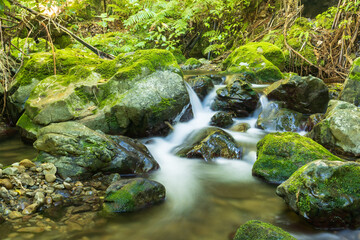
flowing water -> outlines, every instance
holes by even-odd
[[[252,166],[256,158],[256,143],[266,135],[265,131],[255,128],[257,116],[261,110],[261,106],[250,118],[236,119],[236,123],[245,122],[249,123],[252,127],[245,133],[234,132],[227,130],[244,148],[244,157],[240,160],[217,159],[214,163],[207,163],[199,159],[187,159],[174,156],[171,152],[173,148],[181,144],[189,133],[208,126],[210,119],[214,113],[210,108],[210,104],[216,95],[215,90],[201,103],[195,93],[188,87],[195,119],[188,122],[176,124],[172,133],[166,137],[158,137],[144,140],[155,159],[159,162],[161,169],[151,177],[166,186],[167,196],[165,203],[137,213],[121,215],[111,220],[102,227],[81,235],[91,239],[99,239],[160,240],[164,239],[173,240],[212,240],[231,239],[238,226],[249,220],[256,219],[271,223],[288,231],[298,239],[311,240],[334,240],[347,239],[351,240],[360,239],[360,231],[350,231],[328,232],[315,230],[308,224],[289,209],[281,198],[275,194],[276,187],[262,182],[252,176],[251,172]],[[40,239],[65,239],[66,236],[57,237],[47,233]],[[265,107],[268,103],[266,98],[262,97],[260,103]],[[262,84],[252,86],[262,88]]]

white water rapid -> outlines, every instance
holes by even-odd
[[[173,131],[166,137],[160,137],[144,140],[149,150],[162,168],[153,175],[153,179],[163,184],[166,188],[166,201],[162,204],[140,212],[121,216],[105,226],[105,237],[100,239],[115,240],[120,239],[143,240],[160,240],[164,239],[177,240],[221,240],[232,239],[232,235],[237,227],[249,220],[258,219],[278,226],[289,232],[300,240],[353,240],[358,239],[359,231],[342,231],[334,233],[317,231],[290,210],[288,208],[282,199],[275,194],[276,186],[264,183],[253,177],[251,173],[252,166],[256,159],[256,143],[266,135],[266,131],[255,128],[256,120],[259,114],[269,103],[265,97],[260,98],[261,106],[248,118],[235,119],[235,124],[246,121],[252,127],[245,133],[235,132],[227,130],[245,150],[241,160],[219,158],[213,163],[207,163],[199,159],[178,158],[171,152],[174,148],[183,143],[186,137],[193,131],[209,126],[209,120],[216,113],[209,108],[216,95],[216,89],[223,86],[218,85],[201,103],[192,89],[188,86],[194,117],[189,122],[175,124]],[[264,88],[264,85],[256,85],[252,87]]]

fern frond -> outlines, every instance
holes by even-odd
[[[204,54],[208,54],[207,53],[215,51],[216,53],[216,51],[220,52],[224,50],[225,48],[226,47],[222,44],[212,44],[214,45],[210,45],[206,48],[205,49],[203,52]]]
[[[141,11],[140,11],[135,14],[131,16],[126,20],[125,19],[124,24],[126,27],[135,25],[136,24],[142,22],[151,18],[155,16],[156,15],[153,11],[146,9]]]

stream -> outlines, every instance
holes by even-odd
[[[256,143],[268,133],[255,127],[257,117],[262,107],[267,105],[266,97],[261,97],[261,106],[248,118],[236,119],[234,124],[246,122],[252,126],[246,133],[234,132],[226,129],[244,148],[243,158],[239,160],[218,159],[212,163],[207,163],[202,160],[181,158],[174,156],[171,152],[173,148],[183,143],[187,135],[193,131],[209,126],[210,119],[215,112],[210,109],[210,105],[216,95],[215,90],[221,86],[217,85],[213,91],[201,102],[191,88],[188,86],[194,117],[191,121],[176,124],[172,133],[165,137],[157,137],[143,140],[150,151],[162,168],[151,177],[166,187],[167,194],[166,201],[162,204],[136,213],[119,215],[118,217],[110,219],[102,228],[95,229],[89,233],[81,233],[81,236],[87,239],[99,239],[110,240],[114,239],[147,240],[212,240],[231,239],[237,228],[249,220],[257,219],[273,224],[289,232],[298,239],[311,240],[353,240],[360,239],[360,230],[335,231],[324,231],[316,230],[287,207],[282,198],[278,197],[275,193],[276,186],[264,183],[251,175],[252,166],[256,159]],[[1,159],[16,159],[10,153],[17,154],[17,160],[33,157],[34,152],[18,143],[20,139],[14,138],[0,144]],[[69,239],[63,235],[55,235],[49,232],[44,232],[38,239]],[[253,85],[254,88],[264,89],[265,85]]]

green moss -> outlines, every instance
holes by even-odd
[[[72,44],[72,41],[70,36],[66,34],[61,35],[60,37],[56,37],[54,40],[54,45],[59,49],[63,49],[67,47],[71,44]]]
[[[170,51],[174,56],[178,64],[181,64],[185,62],[186,60],[186,59],[181,50],[179,49],[173,49],[175,50],[170,50]]]
[[[256,77],[262,81],[267,82],[271,82],[279,80],[283,78],[283,76],[280,70],[284,69],[285,60],[284,55],[281,49],[270,43],[262,42],[257,43],[249,43],[236,49],[233,53],[231,53],[227,59],[223,62],[223,67],[227,69],[228,72],[234,72],[251,71],[255,72]]]
[[[145,41],[143,36],[139,35],[128,34],[124,32],[110,32],[103,34],[98,34],[92,37],[85,38],[85,41],[102,51],[116,56],[122,53],[134,52],[134,51],[142,49],[148,47]],[[88,50],[81,44],[75,43],[73,47],[85,50]]]
[[[170,107],[177,102],[173,99],[169,98],[165,98],[161,97],[161,101],[157,104],[159,105],[153,106],[151,108],[153,113],[155,114],[163,112],[165,110]]]
[[[291,236],[291,235],[280,228],[270,224],[256,220],[252,220],[247,222],[238,229],[235,236],[233,240],[288,240],[296,240],[295,238]]]
[[[295,172],[288,181],[284,183],[287,189],[288,195],[296,196],[296,205],[301,215],[306,216],[317,216],[319,210],[330,212],[335,209],[341,209],[347,206],[354,204],[353,199],[360,199],[360,165],[354,162],[345,162],[340,165],[334,161],[333,167],[329,162],[327,167],[312,163],[305,165]],[[317,167],[320,169],[313,169]],[[356,208],[356,203],[354,207]]]
[[[200,61],[194,58],[189,58],[189,60],[188,58],[184,64],[186,66],[200,66],[202,65]]]
[[[54,66],[53,57],[52,53],[36,53],[31,56],[24,64],[17,75],[15,84],[21,85],[21,86],[30,84],[33,78],[40,80],[45,78],[54,74]],[[94,54],[85,53],[79,50],[64,49],[56,51],[56,74],[67,74],[70,69],[75,66],[90,67],[99,64],[103,61]]]
[[[28,140],[32,140],[35,141],[36,139],[37,134],[40,128],[42,128],[42,126],[35,124],[32,121],[29,117],[29,116],[24,113],[19,119],[16,125],[16,126],[20,128],[21,135]]]
[[[312,161],[319,159],[326,159],[332,161],[342,161],[341,159],[335,156],[322,146],[311,139],[300,135],[296,133],[270,133],[257,143],[257,160],[253,166],[253,174],[262,178],[272,183],[280,183],[286,180],[298,169],[302,166]]]

